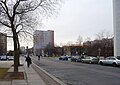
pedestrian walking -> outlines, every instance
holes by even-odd
[[[38,60],[40,60],[40,55],[38,55]]]
[[[30,64],[32,64],[31,57],[30,59],[29,54],[26,58],[26,60],[28,68],[30,67]]]

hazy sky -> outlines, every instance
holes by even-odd
[[[59,14],[57,18],[48,20],[45,24],[46,28],[49,29],[53,29],[55,32],[55,43],[59,44],[62,43],[66,44],[68,41],[76,42],[77,39],[79,35],[83,37],[84,41],[86,39],[84,38],[91,37],[89,38],[94,39],[96,38],[96,34],[104,30],[106,32],[110,31],[109,32],[113,33],[112,16],[112,0],[66,0],[64,4],[63,4]]]
[[[71,42],[75,43],[79,35],[83,37],[84,41],[86,39],[84,38],[90,37],[91,39],[95,39],[97,33],[101,31],[105,30],[105,32],[109,32],[108,31],[112,33],[113,31],[112,16],[112,0],[65,0],[65,4],[64,2],[58,16],[55,18],[51,19],[51,18],[44,23],[45,27],[44,30],[54,30],[55,34],[55,44],[56,42],[59,46],[60,43],[66,44],[69,41],[73,41]],[[24,45],[28,45],[29,43],[28,43]],[[30,44],[31,46],[29,47],[33,46]]]

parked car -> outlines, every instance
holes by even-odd
[[[67,56],[61,56],[60,55],[59,60],[66,60],[67,62],[68,58]]]
[[[66,55],[66,57],[69,59],[67,60],[71,60],[71,56]]]
[[[14,60],[14,56],[7,56],[7,59],[10,60]]]
[[[97,64],[99,60],[97,59],[99,58],[95,57],[88,56],[84,58],[81,60],[83,63],[90,63],[93,64],[91,63]]]
[[[0,56],[0,60],[2,61],[6,61],[7,59],[7,57],[5,56]]]
[[[100,60],[99,59],[99,64],[104,65],[109,65],[116,66],[120,66],[120,56],[116,56],[114,57],[108,57],[104,59]]]
[[[80,62],[81,60],[80,56],[72,56],[71,59],[72,62]]]

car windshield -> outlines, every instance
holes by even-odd
[[[110,57],[106,57],[108,58],[105,58],[105,60],[109,60]]]
[[[67,57],[65,56],[61,56],[61,58]]]
[[[86,57],[83,59],[90,59],[90,57]]]
[[[79,56],[72,56],[72,58],[79,58]]]
[[[120,56],[117,56],[117,59],[120,60]]]
[[[92,58],[92,60],[99,60],[96,58]]]
[[[113,57],[110,57],[109,60],[117,60]]]

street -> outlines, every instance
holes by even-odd
[[[33,57],[33,62],[48,72],[68,85],[120,85],[120,68],[118,67],[107,66],[103,66],[95,64],[91,64],[79,63],[67,61],[60,61],[56,58],[49,58],[45,57],[45,58],[42,57],[39,62],[37,59],[37,57],[35,57],[34,59]]]

